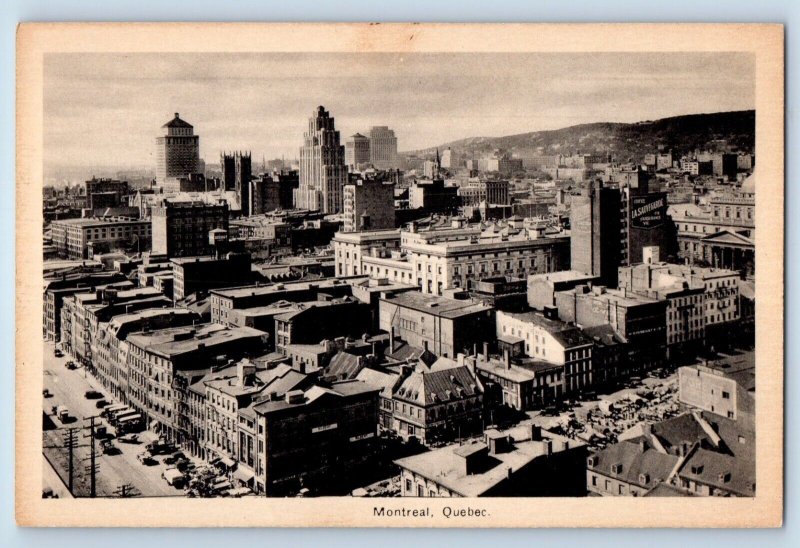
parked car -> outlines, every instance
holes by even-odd
[[[162,472],[162,476],[167,482],[170,485],[180,489],[186,484],[186,476],[175,467],[170,467]]]
[[[139,443],[139,436],[136,434],[126,434],[122,436],[118,438],[117,438],[119,442],[123,443],[134,444]]]
[[[85,392],[85,398],[88,399],[96,399],[103,398],[103,394],[95,390],[89,390]]]
[[[66,362],[65,367],[70,370],[78,369],[77,368],[77,366],[75,362],[70,360],[71,361]]]
[[[58,349],[55,349],[54,352],[54,356],[57,357],[63,357],[64,354],[63,354],[62,350]]]
[[[149,451],[145,451],[138,454],[137,458],[141,464],[149,466],[152,465],[157,464],[157,462],[150,453]]]
[[[97,409],[102,409],[109,405],[109,403],[107,400],[103,399],[100,400],[95,403]]]
[[[187,460],[185,454],[181,452],[177,452],[164,458],[163,462],[168,465],[173,465],[180,460]]]

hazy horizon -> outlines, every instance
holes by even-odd
[[[683,115],[755,109],[754,57],[748,53],[630,53],[348,54],[335,53],[47,54],[44,62],[44,141],[45,173],[54,168],[88,168],[93,166],[148,167],[154,164],[154,141],[162,126],[178,111],[200,137],[200,158],[215,164],[222,150],[250,150],[255,160],[297,157],[309,116],[320,103],[331,112],[342,138],[376,125],[387,125],[396,131],[399,151],[419,150],[466,138],[505,136],[596,122],[631,123]]]

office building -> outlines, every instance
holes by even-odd
[[[173,119],[162,126],[162,135],[156,138],[156,182],[164,186],[170,179],[174,179],[198,172],[200,163],[199,152],[199,136],[194,134],[193,126],[181,118],[176,111]]]
[[[395,225],[394,190],[395,184],[359,179],[358,181],[345,185],[343,211],[344,215],[343,232],[350,232],[372,230],[393,229]]]
[[[102,218],[78,218],[53,221],[50,226],[52,243],[60,257],[79,259],[91,258],[96,254],[117,250],[136,252],[150,251],[152,238],[151,233],[151,225],[149,221],[119,217],[104,217]]]
[[[617,269],[620,263],[620,189],[604,187],[601,181],[593,181],[581,191],[580,196],[573,196],[570,211],[570,250],[571,270],[597,278],[603,283],[616,287]]]
[[[335,130],[334,118],[320,105],[309,119],[308,129],[304,136],[304,143],[300,151],[300,179],[295,202],[298,208],[320,211],[329,214],[341,212],[343,199],[342,189],[348,180],[348,172],[344,157],[344,146],[341,145],[339,132]]]
[[[205,256],[177,257],[171,260],[171,264],[173,276],[173,297],[176,302],[196,292],[207,292],[214,289],[252,284],[262,278],[251,268],[251,256],[247,253],[231,253],[219,257],[211,256]]]
[[[370,139],[360,133],[356,133],[345,140],[345,163],[352,172],[360,169],[371,162],[370,143]],[[396,147],[395,152],[396,155]]]
[[[385,126],[373,126],[370,130],[368,135],[370,156],[370,163],[377,169],[385,170],[398,168],[398,159],[397,155],[398,147],[397,140],[394,131]]]
[[[153,252],[171,257],[179,257],[209,255],[214,251],[209,239],[209,233],[216,229],[228,230],[228,222],[229,210],[227,203],[221,201],[216,203],[208,203],[201,201],[178,201],[163,199],[160,204],[152,209]]]

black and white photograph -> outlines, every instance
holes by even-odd
[[[757,498],[757,388],[767,365],[756,342],[756,283],[765,271],[756,248],[756,218],[765,193],[782,193],[783,181],[766,167],[757,140],[757,54],[746,51],[380,51],[45,51],[41,61],[41,178],[30,187],[41,196],[41,225],[32,226],[41,254],[41,344],[41,499],[119,499],[119,505],[142,499],[241,499],[254,505],[265,499],[368,499],[370,517],[443,515],[425,500],[502,498],[527,499],[602,499],[608,504],[634,498]],[[471,506],[444,506],[457,516],[490,511]]]

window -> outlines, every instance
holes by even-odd
[[[424,497],[424,488],[422,485],[418,485],[417,488],[417,495],[420,497]]]
[[[722,398],[725,399],[730,399],[730,393],[726,391],[723,391],[722,394]]]
[[[406,479],[406,485],[405,485],[407,494],[412,492],[412,482],[410,479]]]

